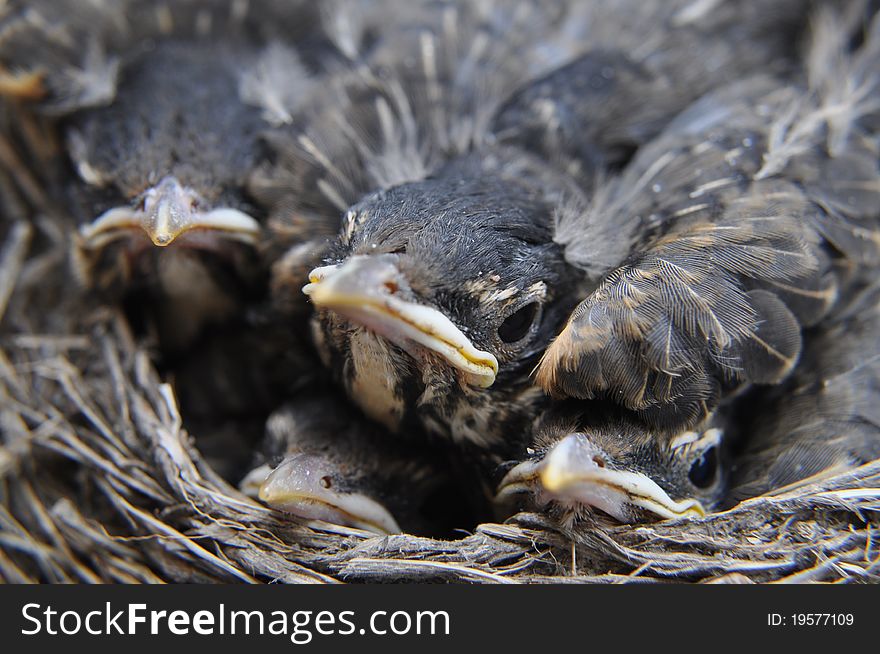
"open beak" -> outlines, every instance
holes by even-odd
[[[704,516],[705,511],[699,502],[691,499],[676,502],[655,482],[643,473],[606,468],[606,455],[594,445],[584,433],[573,433],[561,440],[539,461],[526,461],[513,468],[501,482],[498,493],[499,497],[525,492],[536,492],[542,504],[551,501],[595,507],[622,522],[630,522],[633,508],[643,509],[661,518],[675,518],[691,515]]]
[[[303,518],[358,528],[382,535],[398,533],[402,531],[389,511],[377,501],[360,493],[338,492],[327,486],[326,477],[322,472],[328,466],[322,458],[314,455],[298,454],[287,458],[262,481],[258,493],[259,499],[274,508]]]
[[[441,356],[451,365],[467,374],[474,385],[485,389],[493,384],[498,370],[498,360],[490,353],[479,350],[451,320],[438,310],[400,297],[400,290],[408,287],[396,265],[394,255],[357,255],[338,265],[315,268],[309,275],[310,283],[302,289],[316,306],[333,311],[346,318],[371,330],[408,351],[414,343]]]
[[[80,235],[88,248],[99,248],[110,242],[128,235],[132,229],[140,229],[148,236],[154,245],[161,247],[169,245],[182,234],[196,230],[213,232],[228,238],[239,240],[252,245],[256,243],[260,230],[259,223],[244,212],[231,208],[219,208],[208,211],[199,210],[199,199],[195,191],[183,186],[173,177],[166,177],[158,184],[144,193],[142,209],[127,207],[118,207],[108,210],[93,221],[81,228]]]

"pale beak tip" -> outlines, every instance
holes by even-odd
[[[705,517],[707,514],[706,510],[700,502],[694,501],[693,505],[690,507],[689,511],[693,513],[700,517]],[[684,511],[681,515],[687,515],[688,511]]]
[[[271,503],[275,495],[270,488],[268,483],[264,482],[260,487],[258,493],[258,497],[262,502],[267,503]]]
[[[315,281],[309,281],[311,282],[303,286],[302,291],[305,295],[309,296],[313,296],[317,291],[317,285]]]
[[[495,371],[491,374],[485,374],[476,376],[476,385],[480,388],[490,388],[494,384],[496,377]]]
[[[158,247],[165,247],[169,245],[174,241],[174,237],[170,234],[166,233],[162,233],[160,234],[156,234],[150,235],[151,241]]]

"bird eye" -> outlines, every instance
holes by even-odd
[[[332,481],[330,477],[328,476],[322,476],[319,481],[320,485],[325,489],[330,489],[332,486]]]
[[[498,328],[497,333],[500,339],[506,343],[514,343],[525,337],[529,332],[537,316],[539,306],[538,302],[532,302],[525,305],[506,318]]]
[[[715,482],[718,465],[717,449],[714,445],[702,453],[701,455],[692,465],[688,475],[691,482],[697,487],[703,489],[707,488]]]

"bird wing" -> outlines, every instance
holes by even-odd
[[[826,296],[818,275],[818,261],[801,235],[800,222],[806,205],[796,190],[776,190],[771,194],[755,187],[749,195],[731,202],[717,221],[692,223],[684,229],[669,232],[648,249],[610,273],[574,311],[564,329],[547,350],[537,370],[537,382],[553,394],[585,398],[606,396],[629,408],[643,413],[653,424],[662,427],[693,423],[715,405],[724,380],[745,380],[772,384],[785,376],[795,364],[800,348],[799,322],[773,288],[793,289],[811,296]]]
[[[639,153],[624,174],[598,193],[592,207],[562,216],[556,233],[569,261],[594,275],[610,255],[624,258],[602,276],[592,293],[580,303],[537,367],[536,382],[551,394],[584,398],[606,397],[640,413],[657,428],[672,428],[695,423],[714,406],[724,385],[733,382],[777,383],[795,366],[800,348],[800,326],[816,323],[831,307],[853,266],[880,264],[880,181],[873,124],[879,95],[877,68],[865,64],[865,53],[877,53],[877,29],[873,29],[861,49],[841,59],[840,75],[850,83],[827,88],[785,86],[766,77],[747,80],[706,96],[675,120],[657,140]],[[831,121],[844,113],[850,118],[835,128],[847,134],[841,142],[831,142]],[[606,238],[629,235],[628,249],[605,247]]]

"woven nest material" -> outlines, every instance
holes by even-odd
[[[132,337],[122,315],[110,309],[86,310],[70,287],[64,233],[51,220],[12,224],[0,254],[0,430],[0,578],[8,582],[338,582],[387,582],[420,581],[515,583],[519,582],[800,581],[876,581],[880,572],[880,547],[875,536],[880,524],[880,461],[790,492],[748,500],[733,509],[704,517],[636,526],[600,524],[571,533],[538,514],[519,514],[504,524],[484,524],[457,540],[436,540],[406,535],[380,537],[356,529],[302,524],[251,501],[216,474],[201,456],[180,415],[171,387],[160,379],[147,353]]]

